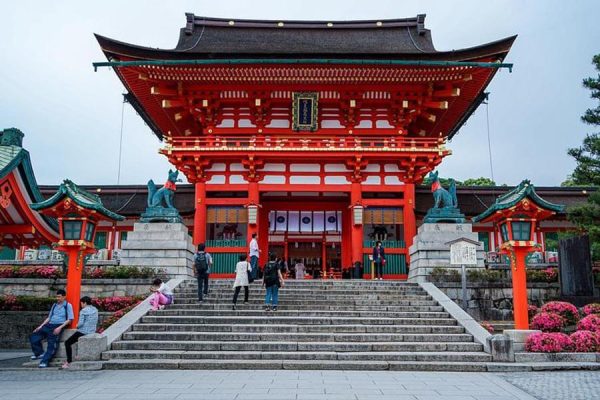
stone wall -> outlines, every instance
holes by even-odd
[[[500,321],[513,319],[512,287],[506,282],[474,282],[467,284],[468,313],[474,318],[478,320],[493,320]],[[529,303],[538,306],[548,301],[560,298],[560,288],[558,283],[528,283],[528,293]],[[462,291],[460,282],[435,282],[434,284],[456,303],[462,305]]]
[[[81,296],[87,295],[94,298],[99,297],[124,296],[145,295],[149,294],[149,289],[152,279],[82,279]],[[57,289],[66,288],[66,279],[60,279],[11,278],[0,279],[0,295],[24,295],[40,297],[50,296],[54,296]]]
[[[0,349],[25,349],[30,347],[29,342],[29,336],[32,332],[47,316],[49,312],[43,311],[0,311],[0,344]],[[108,312],[99,312],[99,324],[113,313]]]

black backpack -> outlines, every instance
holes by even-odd
[[[266,265],[264,269],[264,277],[265,285],[270,286],[278,282],[279,279],[278,274],[278,266],[276,262],[272,261],[271,261],[266,264]]]
[[[199,252],[195,254],[194,265],[197,273],[200,274],[206,274],[208,270],[208,261],[205,252]]]

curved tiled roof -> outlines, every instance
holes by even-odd
[[[498,197],[494,204],[482,213],[472,218],[475,223],[481,221],[498,211],[508,209],[514,206],[522,200],[528,198],[541,208],[552,211],[557,213],[564,212],[566,206],[562,205],[554,204],[543,199],[536,193],[534,185],[528,180],[524,180],[516,187],[512,190]]]
[[[177,45],[174,49],[166,50],[133,45],[99,35],[95,36],[109,59],[127,59],[178,60],[212,58],[216,59],[237,58],[277,58],[286,57],[309,58],[343,58],[354,57],[362,59],[389,59],[467,61],[487,57],[494,57],[501,60],[506,56],[516,36],[479,46],[460,50],[438,51],[434,47],[430,30],[424,28],[425,14],[411,18],[379,20],[343,21],[310,21],[242,20],[197,16],[188,13],[186,27],[181,29]]]

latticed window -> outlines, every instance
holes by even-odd
[[[81,221],[64,221],[63,224],[64,238],[67,240],[79,240],[80,238],[82,223]]]
[[[530,240],[531,222],[527,222],[522,221],[518,222],[512,222],[512,224],[513,236],[514,240],[522,240],[526,241]]]

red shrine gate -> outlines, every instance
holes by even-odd
[[[398,278],[406,274],[407,250],[416,232],[414,208],[415,186],[451,152],[444,147],[485,97],[483,91],[498,69],[511,66],[502,63],[515,37],[467,49],[440,53],[433,48],[430,31],[424,28],[424,15],[406,19],[342,22],[233,20],[188,16],[175,50],[161,50],[136,46],[96,36],[109,61],[94,66],[112,66],[128,90],[127,98],[157,136],[167,144],[160,150],[195,186],[194,243],[205,242],[217,260],[218,273],[233,273],[236,255],[245,253],[252,233],[258,233],[262,264],[270,248],[284,257],[307,259],[314,274],[338,275],[358,261],[367,264],[373,241],[383,239],[389,258],[386,275]]]

